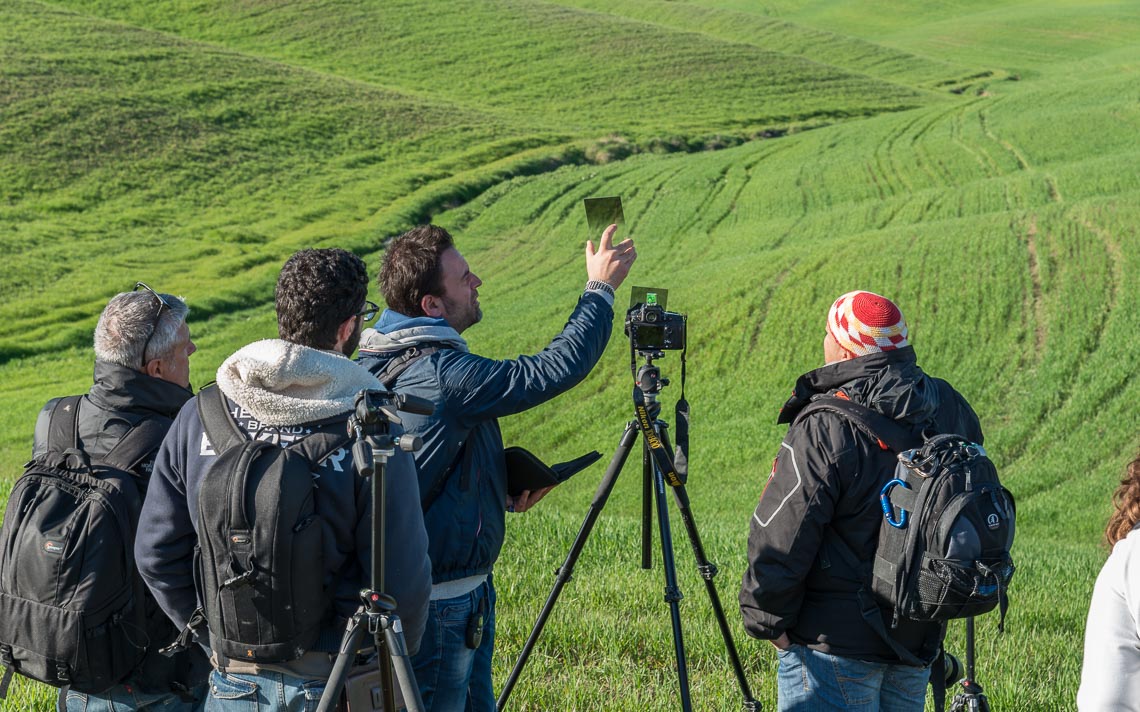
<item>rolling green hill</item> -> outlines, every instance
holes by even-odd
[[[671,307],[689,314],[688,395],[695,412],[690,490],[697,522],[756,695],[773,710],[775,657],[769,646],[744,637],[735,608],[749,518],[783,433],[774,416],[796,375],[820,364],[825,308],[841,292],[865,287],[894,297],[906,313],[922,365],[957,385],[981,415],[987,445],[1019,503],[1018,572],[1004,636],[989,617],[979,621],[979,676],[996,710],[1073,709],[1088,596],[1105,552],[1099,542],[1115,482],[1140,445],[1137,371],[1140,117],[1140,12],[1132,4],[1067,1],[919,3],[779,0],[367,2],[11,2],[0,5],[0,418],[0,501],[30,449],[32,418],[48,397],[84,390],[90,374],[90,333],[102,302],[139,279],[188,297],[196,342],[193,381],[204,384],[224,357],[245,342],[273,334],[272,286],[279,264],[301,246],[348,246],[377,266],[383,239],[427,218],[450,229],[479,276],[486,319],[467,334],[477,352],[505,358],[540,349],[562,324],[584,279],[582,197],[620,194],[640,256],[627,285],[668,287]],[[511,709],[673,709],[677,687],[660,571],[638,570],[640,488],[629,464],[512,698]],[[595,467],[555,491],[535,511],[513,518],[496,577],[500,600],[496,683],[504,681],[583,517],[602,468]],[[505,435],[553,462],[596,448],[609,455],[630,415],[627,343],[619,325],[601,365],[575,392],[503,423]],[[735,709],[740,698],[675,512],[674,532],[696,709]],[[46,691],[24,688],[3,709],[49,709]],[[659,363],[674,383],[666,392],[666,421],[679,391],[680,359],[672,353]],[[953,627],[947,648],[962,653],[961,625]]]

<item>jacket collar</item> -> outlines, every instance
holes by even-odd
[[[297,425],[317,422],[350,412],[354,407],[356,394],[362,390],[380,390],[383,386],[369,372],[342,354],[308,347],[279,339],[269,339],[252,343],[229,357],[217,370],[217,383],[222,392],[264,424],[274,426]]]
[[[184,403],[193,396],[193,392],[189,389],[130,368],[97,359],[94,366],[94,383],[87,396],[97,405],[107,410],[158,414],[171,419],[176,415]]]
[[[360,346],[361,352],[373,354],[393,354],[423,343],[440,343],[452,348],[465,352],[469,350],[466,341],[443,318],[421,317],[410,317],[387,308],[382,314],[375,327],[363,330]]]
[[[850,399],[894,419],[922,421],[937,409],[938,401],[937,389],[918,366],[913,347],[909,346],[896,350],[871,354],[827,365],[804,374],[797,380],[792,394],[781,409],[777,423],[791,423],[799,412],[815,397],[842,389]]]

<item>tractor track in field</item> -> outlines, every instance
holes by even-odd
[[[906,172],[899,168],[899,152],[896,148],[896,144],[905,139],[915,125],[925,117],[919,115],[902,124],[896,129],[890,132],[885,140],[875,151],[879,159],[880,169],[887,175],[894,175],[904,192],[909,194],[914,192],[914,186],[906,176]],[[899,192],[892,189],[892,194]],[[913,145],[913,139],[909,142]]]
[[[742,164],[743,176],[742,181],[735,191],[730,202],[722,214],[717,218],[709,229],[710,234],[718,229],[722,223],[735,213],[741,196],[751,183],[754,168],[763,161],[770,159],[773,155],[786,149],[788,144],[781,143],[751,160]]]
[[[958,114],[950,124],[951,130],[951,140],[979,164],[984,175],[991,178],[1000,176],[1002,172],[993,159],[985,151],[972,147],[964,138],[962,130],[965,124],[967,112],[973,108],[981,100],[976,100],[958,108],[954,113]],[[946,167],[947,173],[952,174]]]
[[[774,294],[778,292],[797,264],[799,260],[793,260],[771,280],[767,284],[765,290],[760,294],[760,299],[749,303],[746,319],[754,324],[749,332],[747,349],[737,351],[734,365],[740,367],[745,360],[753,357],[757,350],[761,334],[765,324],[769,305]],[[746,291],[739,296],[746,299],[748,293]]]
[[[716,177],[711,180],[711,188],[706,191],[700,202],[689,217],[684,220],[674,233],[683,235],[706,219],[706,209],[724,192],[727,185],[727,175],[734,165],[727,163],[720,168]],[[705,235],[708,236],[708,230]]]
[[[1057,417],[1072,406],[1078,381],[1102,347],[1104,333],[1119,305],[1120,289],[1124,279],[1124,254],[1120,240],[1109,230],[1085,216],[1071,215],[1062,218],[1070,230],[1087,232],[1097,237],[1103,244],[1110,266],[1107,276],[1106,295],[1097,319],[1089,325],[1090,344],[1067,368],[1054,386],[1059,400],[1054,407],[1042,406],[1020,440],[1006,448],[1006,454],[1012,462],[1023,456],[1031,447],[1048,419]],[[1126,391],[1129,383],[1136,378],[1133,370],[1125,378],[1123,382],[1102,397],[1092,411],[1098,411],[1107,403]],[[1045,335],[1041,323],[1043,308],[1038,299],[1034,319],[1038,325],[1035,331],[1037,352],[1041,353],[1045,344]],[[1035,243],[1037,236],[1037,226],[1034,218],[1027,226],[1027,234]],[[1028,496],[1060,483],[1053,482],[1044,484]],[[1038,289],[1039,282],[1035,275],[1034,286]]]
[[[1109,321],[1117,310],[1119,303],[1120,288],[1125,278],[1125,256],[1120,241],[1111,231],[1087,217],[1083,216],[1076,219],[1080,226],[1103,241],[1105,250],[1110,263],[1110,269],[1108,273],[1107,298],[1098,320],[1092,329],[1093,345],[1086,354],[1091,357],[1100,349],[1103,342],[1103,335]]]
[[[962,108],[956,105],[945,110],[929,112],[926,116],[916,119],[915,124],[925,120],[924,125],[911,136],[911,147],[914,152],[916,164],[931,178],[931,184],[945,186],[957,186],[958,182],[944,164],[930,153],[925,146],[925,137],[935,126],[942,125]]]
[[[1036,217],[1032,216],[1025,228],[1025,243],[1031,286],[1030,292],[1026,297],[1027,303],[1024,309],[1025,314],[1033,314],[1033,340],[1035,353],[1040,354],[1044,351],[1046,340],[1046,333],[1043,325],[1045,316],[1042,300],[1043,287],[1041,278],[1037,244],[1038,228]]]

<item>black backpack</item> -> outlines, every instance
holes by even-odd
[[[78,447],[78,410],[83,396],[61,398],[50,413],[46,452],[28,463],[10,492],[0,537],[0,660],[7,669],[0,683],[0,699],[5,695],[12,672],[55,686],[96,695],[126,679],[142,660],[148,646],[143,583],[136,570],[133,551],[136,528],[141,507],[140,491],[131,472],[157,449],[169,425],[168,419],[141,419],[103,458],[92,459]]]
[[[880,490],[880,502],[883,512],[869,587],[876,604],[892,612],[895,625],[900,617],[926,622],[940,622],[975,616],[1000,608],[1002,628],[1008,604],[1007,589],[1015,569],[1010,553],[1015,531],[1015,502],[1010,492],[1001,485],[995,467],[982,447],[957,434],[937,434],[929,437],[913,432],[873,410],[840,398],[824,397],[811,402],[797,417],[821,410],[838,412],[887,449],[899,453],[894,475]]]
[[[317,488],[312,474],[322,460],[348,443],[348,435],[316,432],[284,448],[277,443],[250,439],[230,416],[225,396],[215,385],[198,394],[198,413],[217,457],[204,474],[198,491],[198,546],[196,550],[196,584],[213,650],[227,658],[261,663],[284,662],[298,658],[311,648],[331,610],[332,590],[323,585],[323,526],[316,511]]]

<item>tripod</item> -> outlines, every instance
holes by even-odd
[[[635,419],[627,424],[615,453],[596,491],[584,521],[562,566],[558,569],[556,581],[497,702],[497,709],[502,711],[565,584],[570,580],[576,562],[597,519],[610,495],[640,430],[643,440],[642,568],[651,568],[651,527],[652,507],[656,506],[665,581],[665,600],[669,605],[678,675],[682,711],[692,712],[688,674],[679,607],[682,596],[676,580],[671,532],[665,490],[666,481],[670,484],[688,536],[744,699],[744,711],[761,710],[761,705],[751,695],[713,580],[717,572],[717,567],[708,561],[695,525],[683,479],[676,471],[667,434],[668,425],[658,418],[661,407],[656,398],[668,380],[660,377],[660,369],[651,362],[663,356],[663,352],[648,350],[639,352],[646,361],[637,371],[634,391]]]
[[[372,511],[372,541],[370,587],[361,592],[362,605],[349,620],[332,670],[318,706],[318,712],[329,712],[336,707],[348,674],[367,633],[372,633],[381,681],[382,700],[374,700],[372,706],[388,712],[395,712],[396,708],[392,673],[394,669],[404,703],[410,712],[422,712],[424,707],[414,676],[400,620],[396,612],[396,600],[385,592],[385,572],[384,561],[385,539],[384,527],[386,464],[397,448],[411,453],[421,446],[420,438],[409,435],[394,437],[389,434],[389,423],[400,423],[396,410],[429,415],[435,410],[431,401],[386,392],[365,390],[356,395],[354,414],[348,420],[349,431],[354,434],[353,458],[359,476],[370,478]]]
[[[990,712],[989,704],[982,687],[975,680],[975,672],[974,655],[975,649],[974,632],[974,617],[967,617],[966,627],[967,651],[966,676],[960,681],[961,689],[953,698],[950,707],[951,712]]]

